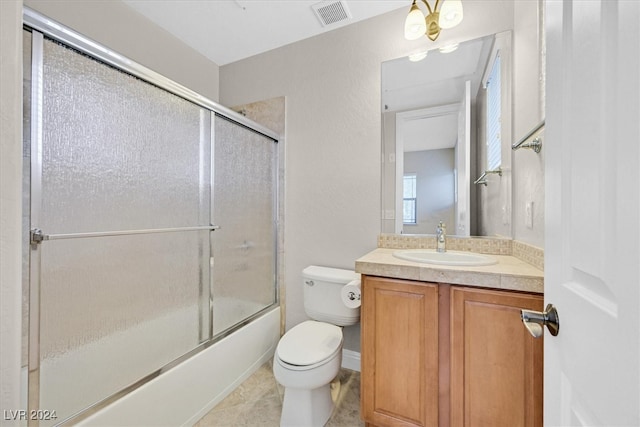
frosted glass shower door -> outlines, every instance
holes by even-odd
[[[57,411],[57,423],[118,392],[187,353],[210,337],[209,325],[211,181],[211,112],[67,47],[34,34],[34,70],[32,119],[39,123],[32,134],[31,225],[50,238],[31,246],[31,309],[38,307],[30,333],[30,407]]]
[[[239,323],[263,309],[277,302],[276,272],[277,164],[277,143],[261,134],[220,116],[216,116],[214,123],[214,150],[213,223],[222,225],[221,229],[216,231],[213,246],[213,333],[216,335]]]

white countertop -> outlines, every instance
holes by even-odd
[[[412,280],[428,282],[443,283],[499,289],[540,293],[544,293],[544,272],[523,261],[516,257],[503,255],[484,255],[498,260],[497,264],[486,266],[459,266],[437,265],[407,261],[394,257],[392,253],[399,249],[378,248],[356,260],[355,269],[357,273],[368,275]]]

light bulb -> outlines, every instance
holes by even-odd
[[[428,53],[427,51],[422,51],[424,52],[420,52],[409,55],[408,58],[411,62],[418,62],[425,58],[427,58],[426,57]]]
[[[426,30],[426,26],[424,14],[414,2],[411,7],[410,11],[405,21],[404,34],[406,39],[411,40],[415,40],[419,38],[425,34]]]
[[[463,9],[461,0],[445,0],[441,6],[440,11],[439,24],[441,28],[446,29],[452,28],[458,25],[463,19]]]
[[[458,49],[459,45],[458,43],[453,43],[455,44],[452,44],[439,48],[439,51],[442,53],[449,53],[453,52]]]

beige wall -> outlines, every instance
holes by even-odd
[[[67,26],[133,60],[215,101],[218,100],[219,67],[214,63],[118,0],[99,0],[87,1],[65,0],[24,0],[25,5]]]
[[[304,319],[300,271],[311,263],[352,269],[355,259],[374,248],[380,228],[380,63],[417,51],[510,29],[516,2],[516,17],[529,16],[523,11],[537,1],[515,2],[508,0],[465,3],[465,19],[463,25],[447,31],[434,43],[425,38],[411,42],[404,40],[401,29],[407,11],[402,9],[231,64],[220,68],[127,8],[117,0],[91,2],[27,0],[26,4],[160,73],[224,105],[238,105],[281,96],[287,97],[287,136],[285,213],[286,217],[285,253],[286,257],[285,279],[287,304],[287,329]],[[2,269],[3,363],[5,359],[5,340],[20,339],[19,314],[20,128],[20,63],[4,57],[20,56],[19,39],[13,36],[20,27],[20,1],[2,0],[2,7],[2,222]],[[523,199],[534,194],[543,201],[545,195],[528,187],[534,178],[518,179],[520,157],[534,153],[522,150],[514,159],[514,230],[516,238],[543,247],[541,223],[536,222],[533,232],[521,229],[517,210]],[[519,138],[532,121],[520,105],[531,102],[526,85],[513,90],[516,107],[514,137]],[[346,348],[359,351],[359,330],[357,326],[346,331]],[[5,403],[5,387],[11,388],[13,371],[6,371],[3,366],[3,410]],[[541,159],[535,159],[526,177],[543,175]],[[516,76],[525,61],[525,57],[515,57]],[[5,224],[18,226],[15,237]],[[514,35],[516,50],[519,42],[517,29]],[[535,212],[543,212],[543,206],[535,205]],[[15,253],[16,259],[5,257],[5,253]],[[17,307],[11,303],[11,298],[18,298]],[[13,309],[19,319],[10,319]]]
[[[478,1],[465,3],[465,24],[447,31],[434,43],[424,38],[410,43],[403,38],[403,25],[407,10],[401,9],[221,67],[220,72],[220,102],[225,105],[238,105],[279,96],[287,96],[286,149],[285,240],[287,329],[307,318],[303,308],[301,272],[307,265],[314,264],[353,269],[355,260],[375,247],[380,228],[380,157],[381,145],[380,74],[381,62],[409,54],[415,51],[439,47],[456,40],[475,38],[511,28],[513,20],[513,1],[492,1],[480,5]],[[359,350],[359,326],[345,330],[345,349]]]
[[[477,234],[484,236],[513,237],[512,211],[513,203],[512,185],[515,173],[512,167],[513,153],[511,147],[513,136],[513,111],[503,107],[501,111],[501,161],[500,166],[502,175],[490,174],[486,176],[487,185],[475,185],[477,201]],[[514,31],[497,34],[494,46],[500,52],[501,94],[503,106],[513,105],[513,85],[509,84],[515,73],[513,65],[513,35]],[[487,106],[487,90],[480,88],[475,106],[477,114],[476,165],[477,163],[476,177],[471,177],[472,182],[487,169]]]
[[[514,1],[513,14],[513,91],[512,141],[506,141],[502,151],[503,159],[510,161],[511,168],[503,166],[503,178],[511,176],[511,189],[508,195],[503,188],[488,186],[479,189],[479,233],[483,235],[510,235],[515,239],[540,248],[544,248],[544,160],[545,150],[538,154],[531,150],[523,149],[512,151],[509,146],[529,133],[544,117],[544,30],[542,18],[543,0]],[[510,224],[505,224],[503,217],[504,196],[510,196]],[[484,144],[480,141],[478,155],[478,171],[482,170],[486,161]],[[532,204],[533,222],[531,228],[527,225],[525,217],[527,202]],[[483,140],[485,132],[482,118],[479,120],[479,139]],[[481,116],[483,99],[478,99],[478,110]],[[494,182],[500,181],[503,186],[507,181],[489,178]]]
[[[523,137],[544,119],[544,30],[542,18],[543,0],[514,1],[513,14],[513,96],[512,139],[503,149],[503,160],[507,155],[511,163],[511,170],[504,171],[503,177],[511,175],[511,223],[506,227],[502,218],[504,194],[503,189],[487,187],[479,189],[480,221],[478,225],[480,234],[509,234],[515,239],[540,248],[544,248],[544,149],[538,155],[531,150],[521,149],[515,152],[510,150],[509,146]],[[525,215],[527,203],[532,203],[533,217],[533,227],[526,226]],[[478,170],[482,170],[485,160],[484,146],[480,142],[478,154]],[[486,132],[480,119],[478,135],[481,140]],[[478,99],[478,105],[485,101]]]
[[[541,18],[543,8],[542,0],[515,1],[514,12],[515,29],[514,34],[514,106],[514,142],[522,138],[545,118],[544,111],[545,100],[544,93],[544,29]],[[543,148],[540,154],[528,149],[521,149],[513,152],[513,211],[513,238],[544,249],[544,211],[545,207],[544,158],[546,150],[544,148],[544,135],[542,135]],[[533,227],[529,228],[525,223],[525,204],[533,201]]]
[[[21,214],[22,192],[22,112],[21,108],[22,94],[22,1],[2,0],[0,4],[0,179],[0,378],[0,412],[20,409],[21,306]],[[11,423],[3,420],[3,425]]]

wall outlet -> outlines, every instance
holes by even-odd
[[[534,202],[530,201],[526,203],[525,208],[525,225],[527,228],[532,229],[533,227],[533,203]]]

